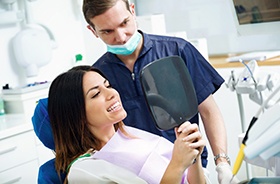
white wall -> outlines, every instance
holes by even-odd
[[[187,0],[136,0],[136,13],[139,15],[148,15],[161,13],[165,14],[166,25],[167,32],[186,31],[189,39],[194,38],[199,38],[203,37],[207,39],[209,54],[219,54],[243,52],[258,50],[280,50],[280,27],[279,30],[279,34],[273,36],[271,35],[261,35],[239,36],[236,29],[230,0],[214,0],[210,1],[206,0],[197,0],[193,1]]]
[[[32,82],[47,81],[45,80],[51,81],[60,73],[68,69],[73,66],[73,62],[76,54],[82,54],[86,63],[91,65],[104,51],[101,44],[99,44],[100,41],[94,37],[86,27],[86,24],[82,15],[81,8],[77,0],[41,0],[37,1],[29,2],[32,11],[32,15],[34,22],[42,24],[48,27],[52,32],[56,38],[57,48],[53,50],[52,57],[50,63],[42,67],[38,76],[30,78],[25,77],[25,70],[16,63],[11,43],[12,39],[21,29],[21,24],[13,24],[3,25],[0,23],[0,84],[2,86],[8,83],[12,87],[20,86]],[[20,4],[16,3],[11,6],[16,10],[21,8]],[[8,9],[5,4],[0,3],[0,9]],[[22,2],[24,0],[18,0],[18,2]],[[87,40],[86,44],[83,40]]]

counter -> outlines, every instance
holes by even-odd
[[[24,114],[6,114],[0,116],[0,140],[16,135],[22,133],[33,130],[33,125],[32,127],[31,119],[26,117]]]
[[[211,56],[209,57],[209,61],[214,68],[229,68],[240,67],[244,67],[244,65],[242,63],[238,62],[227,62],[226,59],[230,56],[226,55],[217,55],[215,56]],[[279,65],[280,67],[280,56],[273,58],[267,60],[261,61],[258,62],[258,66],[272,66]]]

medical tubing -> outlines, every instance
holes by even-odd
[[[258,118],[257,117],[253,117],[251,120],[251,121],[248,128],[242,141],[242,144],[246,145],[246,142],[248,138],[249,129],[250,130],[257,120]]]
[[[239,170],[241,166],[241,164],[244,158],[244,150],[245,146],[243,143],[240,145],[240,149],[237,156],[235,163],[233,167],[233,172],[232,170],[233,176],[234,177],[236,175]]]
[[[240,59],[239,61],[246,67],[250,74],[253,81],[254,81],[255,87],[256,89],[257,87],[257,83],[251,70],[248,66],[244,61]],[[261,102],[263,103],[263,97],[262,92],[258,91],[258,92],[260,95]]]
[[[256,90],[257,88],[257,83],[251,70],[248,66],[244,61],[240,59],[239,61],[246,67],[249,72],[252,79],[254,83]],[[263,97],[262,92],[258,91],[258,94],[259,92],[261,99],[262,104],[263,102]]]
[[[234,175],[236,175],[240,168],[240,167],[245,155],[244,154],[244,149],[246,146],[246,142],[248,138],[248,133],[252,126],[254,125],[258,118],[257,117],[253,117],[251,121],[244,137],[242,141],[242,145],[241,143],[240,148],[237,156],[236,159],[232,172],[234,177]]]
[[[254,82],[255,86],[257,86],[257,83],[250,68],[248,66],[243,60],[239,59],[240,62],[246,67],[250,74]]]

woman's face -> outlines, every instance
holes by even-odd
[[[117,123],[121,121],[125,118],[127,114],[122,105],[118,92],[110,86],[109,82],[99,74],[96,72],[90,71],[85,74],[83,78],[83,87],[85,102],[87,119],[89,124],[94,127],[99,128]]]

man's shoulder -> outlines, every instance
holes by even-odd
[[[144,41],[146,37],[146,40],[157,41],[171,41],[184,43],[188,43],[188,41],[180,37],[173,36],[167,35],[149,34],[151,33],[143,33],[144,39]]]
[[[144,34],[146,33],[143,34],[144,40],[144,46],[148,48],[151,47],[153,47],[161,49],[165,47],[168,47],[173,46],[174,50],[176,47],[177,49],[182,48],[192,48],[192,46],[189,41],[186,40],[180,37],[171,36],[165,35],[148,34],[146,34],[148,33]]]

